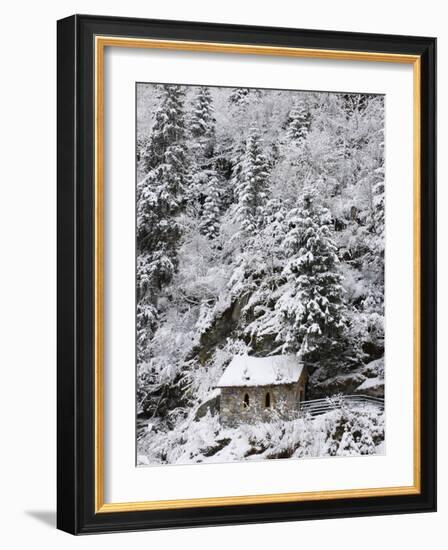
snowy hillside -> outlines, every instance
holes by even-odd
[[[321,417],[223,428],[218,411],[196,418],[197,409],[208,398],[234,356],[300,355],[311,374],[307,384],[307,399],[359,392],[379,396],[384,395],[384,96],[372,95],[237,89],[213,87],[137,84],[137,366],[138,452],[140,464],[191,462],[374,453],[384,438],[383,416],[379,411],[334,411]]]

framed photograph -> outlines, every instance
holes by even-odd
[[[73,534],[434,511],[436,504],[436,395],[435,38],[431,38],[74,15],[58,22],[58,528]]]

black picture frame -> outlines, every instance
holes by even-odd
[[[436,511],[436,501],[436,42],[436,38],[261,27],[79,15],[57,21],[58,73],[57,81],[58,101],[57,113],[58,243],[58,340],[58,390],[57,528],[73,534],[298,520],[393,514]],[[95,430],[94,325],[95,305],[94,286],[95,264],[94,228],[95,222],[94,193],[95,135],[94,120],[94,38],[98,35],[286,47],[415,55],[421,59],[421,189],[421,270],[420,274],[421,400],[421,482],[419,494],[351,498],[154,510],[118,511],[95,513]]]

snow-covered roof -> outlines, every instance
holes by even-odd
[[[245,355],[243,356],[235,356],[226,369],[216,387],[258,386],[288,384],[297,382],[301,376],[304,366],[298,357],[294,355],[281,355],[266,357],[254,357]]]

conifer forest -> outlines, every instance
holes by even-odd
[[[384,454],[384,344],[384,251],[385,237],[384,122],[385,100],[383,95],[138,83],[136,97],[136,394],[137,408],[136,431],[138,465],[175,464],[331,456]],[[307,367],[306,402],[326,403],[325,411],[315,414],[305,408],[286,414],[269,399],[265,400],[271,416],[227,425],[221,418],[219,382],[234,356],[267,357],[291,355]],[[363,396],[364,401],[345,400],[343,396]]]

